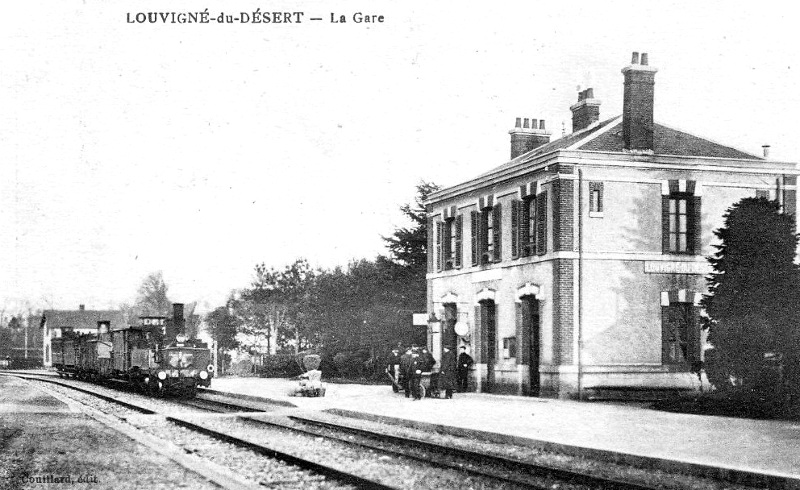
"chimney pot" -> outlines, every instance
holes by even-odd
[[[634,64],[639,64],[639,54],[638,52],[634,52],[633,51],[632,56],[631,64],[636,65]]]
[[[509,131],[510,137],[510,158],[514,159],[521,155],[550,142],[550,133],[543,131],[545,128],[544,120],[539,120],[532,118],[516,118],[516,128]]]
[[[770,150],[770,145],[762,145],[763,153],[764,158],[769,158]]]
[[[79,307],[79,311],[85,311],[85,304],[80,304]]]
[[[592,99],[593,97],[593,88],[589,88],[585,90],[585,98],[588,99]]]
[[[624,67],[622,71],[624,78],[623,111],[623,142],[624,150],[654,152],[654,79],[657,69],[647,66],[648,58],[646,53],[642,53],[642,65],[638,65],[639,53],[633,52],[633,66]]]

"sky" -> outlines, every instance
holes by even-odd
[[[280,268],[303,256],[314,266],[328,268],[386,252],[382,238],[406,223],[398,207],[412,200],[420,180],[451,186],[507,161],[510,130],[516,117],[544,118],[555,139],[571,129],[570,105],[576,102],[578,89],[594,88],[603,119],[622,113],[622,70],[634,51],[649,53],[650,64],[658,69],[655,88],[655,121],[759,155],[767,143],[775,160],[800,162],[800,142],[795,133],[800,106],[800,37],[792,13],[776,2],[492,2],[347,0],[254,2],[35,0],[6,6],[0,20],[0,308],[110,308],[133,300],[144,276],[161,270],[174,302],[198,302],[205,312],[223,304],[231,290],[249,286],[257,262]],[[301,24],[136,23],[137,12],[196,12],[203,8],[213,16],[262,10],[304,12]],[[356,13],[384,15],[384,23],[354,23]],[[346,16],[346,23],[329,23],[332,14]]]

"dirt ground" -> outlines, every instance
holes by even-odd
[[[190,488],[195,489],[218,488],[198,475],[185,470],[164,456],[157,454],[84,414],[71,411],[67,405],[29,386],[22,380],[0,376],[0,489],[59,488],[66,486],[76,489]]]

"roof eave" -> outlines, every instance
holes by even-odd
[[[518,176],[556,163],[587,164],[594,160],[601,165],[606,165],[611,161],[620,161],[624,163],[647,163],[668,166],[679,166],[694,162],[692,169],[703,170],[696,166],[696,162],[704,162],[715,170],[721,170],[725,168],[745,170],[751,169],[760,173],[780,173],[790,175],[800,175],[796,162],[756,159],[741,159],[722,157],[694,156],[659,154],[642,154],[606,151],[568,149],[558,149],[547,153],[523,160],[512,166],[503,168],[496,171],[438,191],[430,195],[424,203],[426,206],[489,186],[495,185]],[[753,169],[755,163],[758,167]]]

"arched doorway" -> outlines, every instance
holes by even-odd
[[[480,359],[478,362],[486,363],[486,382],[482,391],[489,393],[493,391],[495,384],[495,367],[497,356],[497,335],[496,304],[493,299],[480,300],[478,308],[480,321],[481,345]]]
[[[521,324],[520,326],[523,343],[522,347],[525,351],[521,353],[523,357],[522,362],[528,364],[529,368],[528,392],[530,396],[539,396],[541,388],[540,375],[540,353],[541,349],[540,320],[539,300],[534,295],[525,295],[520,298],[521,318]]]

